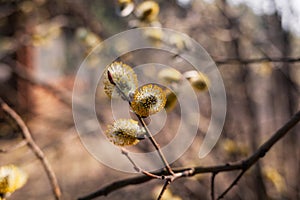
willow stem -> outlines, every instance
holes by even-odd
[[[169,174],[174,175],[174,173],[167,161],[164,155],[161,150],[160,146],[153,137],[152,133],[151,133],[141,116],[140,116],[134,112],[137,117],[142,125],[146,132],[146,134],[150,140],[152,144],[155,148],[156,149],[161,160],[165,166]],[[117,90],[119,91],[121,95],[129,104],[131,107],[131,102],[129,97],[122,91],[118,84],[114,81],[112,76],[109,70],[107,72],[108,78],[111,84],[115,85]]]
[[[157,151],[160,158],[165,166],[167,171],[168,171],[169,174],[174,175],[174,173],[167,161],[162,151],[161,150],[160,145],[157,143],[152,134],[148,128],[144,121],[140,116],[135,113],[135,114],[144,128],[146,132],[146,134]]]

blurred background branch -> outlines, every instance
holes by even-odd
[[[20,116],[10,107],[0,98],[0,102],[2,111],[6,114],[13,119],[20,129],[24,140],[25,140],[25,144],[30,148],[35,155],[41,162],[47,175],[52,187],[52,189],[54,196],[57,200],[61,199],[61,191],[55,174],[49,162],[45,156],[43,152],[33,139],[31,134],[28,128]],[[25,146],[23,145],[19,145],[23,143],[19,143],[18,147]]]

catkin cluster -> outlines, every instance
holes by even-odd
[[[142,86],[138,88],[137,76],[131,67],[121,62],[114,62],[105,69],[104,76],[104,90],[108,97],[113,98],[119,96],[128,101],[130,105],[133,112],[140,117],[147,117],[161,111],[164,107],[166,103],[166,96],[163,90],[160,86],[152,84],[147,84]],[[144,128],[140,127],[137,121],[130,119],[117,119],[112,125],[108,125],[107,129],[105,133],[108,139],[114,144],[119,146],[134,145],[138,143],[140,138],[145,132]]]
[[[128,101],[132,111],[134,113],[140,118],[145,118],[159,112],[165,108],[167,112],[173,109],[177,103],[176,93],[167,88],[163,88],[156,84],[148,84],[138,87],[138,79],[136,74],[130,66],[121,62],[114,62],[105,68],[104,75],[104,90],[109,98],[116,98],[121,97],[123,100]],[[144,137],[146,132],[144,127],[141,127],[138,122],[132,119],[117,119],[114,123],[108,126],[105,132],[106,135],[109,140],[116,145],[121,146],[135,145]],[[163,80],[168,84],[180,84],[183,78],[187,79],[196,91],[203,91],[207,90],[209,82],[207,77],[205,75],[195,71],[189,71],[184,73],[183,75],[179,72],[173,69],[165,69],[160,71],[158,77]]]

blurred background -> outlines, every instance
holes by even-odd
[[[109,168],[97,161],[86,151],[77,134],[72,117],[72,91],[77,69],[88,54],[98,43],[115,34],[136,27],[159,26],[176,30],[187,34],[201,44],[215,61],[223,78],[227,96],[227,114],[223,132],[216,146],[208,156],[200,160],[198,156],[198,151],[208,126],[210,117],[210,100],[208,91],[196,91],[202,116],[199,127],[199,133],[190,149],[171,166],[208,166],[235,162],[243,159],[250,155],[294,114],[299,110],[300,76],[300,3],[296,0],[252,0],[158,0],[147,5],[141,0],[134,1],[48,0],[0,0],[0,96],[20,114],[30,129],[36,142],[45,153],[56,174],[63,193],[63,199],[75,199],[92,192],[113,181],[132,176]],[[269,199],[276,200],[300,199],[300,142],[299,125],[274,146],[266,156],[247,172],[238,184],[224,199],[263,200]],[[14,164],[24,169],[30,178],[24,187],[13,194],[9,199],[54,199],[49,182],[41,165],[29,148],[25,146],[11,152],[0,154],[0,165]],[[187,179],[180,179],[172,184],[165,195],[165,199],[210,199],[210,175],[201,175]],[[128,187],[97,199],[155,199],[163,183],[155,180],[147,183]],[[23,139],[15,123],[1,113],[0,118],[0,149],[9,148]],[[148,50],[144,57],[138,52],[126,54],[120,59],[131,64],[152,62],[152,58],[164,60],[170,65],[182,66],[181,74],[185,72],[185,63],[176,56],[166,56]],[[110,110],[107,97],[100,91],[96,98],[102,114],[100,120],[104,123],[110,123]],[[231,182],[238,172],[230,172],[217,175],[215,191],[219,195]],[[165,127],[175,128],[179,118],[179,106],[175,105],[169,115]],[[173,38],[172,43],[179,53],[190,50],[183,38]],[[163,146],[173,137],[168,128],[164,128],[156,137]],[[154,42],[162,42],[159,33],[150,33],[149,37],[154,38]],[[96,57],[94,67],[100,62]],[[138,149],[147,150],[147,145]]]

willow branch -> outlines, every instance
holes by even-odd
[[[22,133],[24,139],[27,143],[28,146],[32,151],[35,155],[41,162],[47,175],[50,182],[55,199],[59,200],[61,197],[61,192],[57,179],[53,170],[43,152],[35,142],[32,137],[31,133],[25,123],[19,115],[10,107],[0,98],[0,102],[2,110],[16,122]]]
[[[156,149],[161,160],[165,166],[170,175],[174,175],[174,173],[167,161],[162,151],[161,150],[160,146],[153,137],[153,136],[151,132],[148,128],[141,116],[140,116],[134,112],[139,121],[145,130],[146,132],[147,137],[149,138],[152,144],[155,148]],[[131,101],[129,97],[122,91],[118,84],[114,81],[112,76],[109,70],[108,69],[107,74],[108,78],[111,84],[113,84],[119,92],[123,98],[125,100],[128,102],[131,107]]]
[[[157,143],[152,134],[148,128],[144,121],[140,116],[136,114],[136,115],[138,118],[140,122],[146,131],[147,136],[150,140],[153,145],[157,151],[159,156],[166,168],[169,173],[170,174],[174,175],[174,173],[172,169],[168,163],[162,151],[161,150],[160,145]]]
[[[200,174],[211,173],[215,173],[239,170],[247,170],[253,165],[260,159],[264,157],[265,155],[272,147],[275,144],[291,130],[300,120],[300,111],[298,111],[290,120],[279,129],[262,145],[249,157],[245,160],[234,164],[229,164],[214,166],[202,167],[200,166],[192,168],[183,168],[173,169],[176,175],[177,173],[190,171],[190,173],[186,173],[186,176],[194,176]],[[141,184],[149,181],[154,179],[148,176],[143,175],[135,177],[117,181],[110,184],[87,196],[79,199],[80,200],[89,200],[101,196],[105,196],[112,192],[125,187],[132,185]],[[159,175],[164,175],[166,174],[165,170],[154,174]]]

